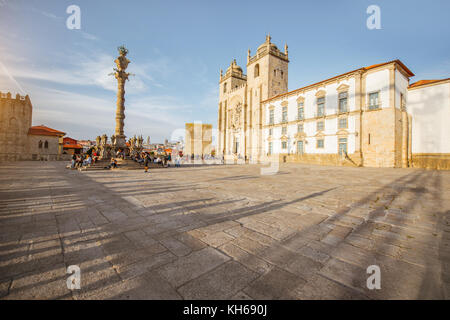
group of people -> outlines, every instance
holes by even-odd
[[[148,172],[149,164],[154,163],[163,167],[170,167],[170,164],[172,160],[172,156],[169,152],[169,154],[164,154],[155,156],[146,152],[142,152],[141,154],[137,154],[137,155],[133,157],[133,160],[139,163],[144,165],[144,172]],[[181,157],[178,155],[175,160],[175,167],[180,167],[180,161]]]
[[[73,154],[72,156],[71,163],[71,167],[72,169],[76,169],[91,165],[93,163],[94,163],[98,160],[98,156],[96,152],[91,152],[93,153],[79,154]]]
[[[169,152],[168,154],[165,153],[158,155],[151,154],[146,152],[142,152],[131,156],[131,159],[144,166],[144,172],[148,172],[149,167],[152,163],[162,167],[169,167],[172,162],[172,156]],[[85,167],[97,162],[99,160],[99,156],[95,150],[88,150],[91,151],[84,154],[73,154],[70,168],[75,169]],[[118,164],[117,159],[125,159],[125,153],[119,149],[116,153],[114,158],[111,158],[111,161],[108,166],[105,167],[105,169],[117,168]],[[173,161],[176,167],[181,167],[182,156],[178,154]]]

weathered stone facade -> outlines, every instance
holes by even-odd
[[[32,116],[32,107],[30,99],[28,95],[24,97],[17,94],[15,98],[11,97],[11,93],[0,93],[0,160],[20,160],[24,158],[27,153],[28,139],[28,131],[31,126]]]
[[[185,146],[184,151],[185,155],[189,156],[193,155],[196,157],[200,157],[206,155],[210,155],[212,151],[212,124],[190,123],[186,123],[185,128]]]
[[[35,160],[56,160],[60,158],[61,153],[62,137],[66,133],[43,126],[32,127],[32,105],[29,96],[20,96],[18,93],[14,99],[10,93],[0,93],[0,161]]]

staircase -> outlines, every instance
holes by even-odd
[[[107,167],[110,165],[110,160],[98,160],[97,162],[85,167],[79,168],[77,169],[80,171],[91,171],[106,170],[108,170],[104,168]]]

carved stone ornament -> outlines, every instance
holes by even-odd
[[[234,129],[238,129],[240,128],[241,118],[241,114],[242,108],[241,104],[238,104],[234,109],[232,115],[232,126]]]

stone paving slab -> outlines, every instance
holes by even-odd
[[[450,299],[450,172],[408,169],[350,168],[293,164],[281,164],[279,172],[273,175],[260,175],[260,165],[197,166],[156,170],[146,174],[141,171],[66,171],[64,162],[14,162],[2,162],[0,166],[0,299],[342,299]],[[81,268],[81,290],[69,290],[66,285],[67,269],[72,264]],[[381,271],[381,290],[369,290],[366,285],[369,265],[378,265]]]

